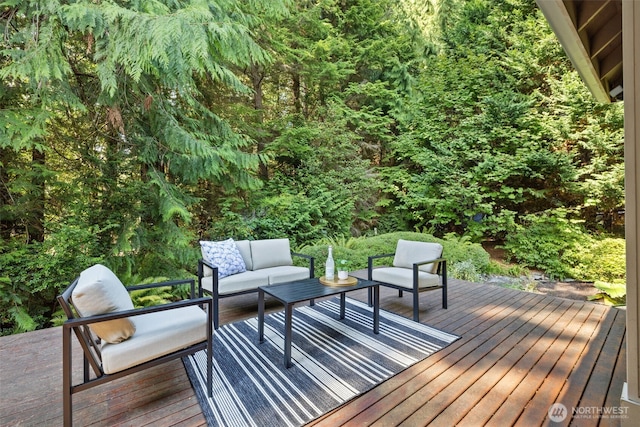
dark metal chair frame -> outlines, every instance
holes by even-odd
[[[213,308],[214,328],[219,329],[219,301],[221,298],[225,298],[253,293],[258,293],[258,287],[238,292],[226,294],[219,294],[219,287],[218,268],[214,266],[202,259],[199,259],[198,264],[198,269],[197,274],[198,278],[199,294],[200,298],[205,293],[210,294],[213,301]],[[212,286],[213,292],[211,292],[202,288],[202,279],[204,276],[204,266],[206,266],[213,270],[212,276],[213,284]],[[290,252],[292,256],[296,256],[308,259],[309,263],[309,278],[314,278],[315,272],[315,258],[308,255],[294,252]]]
[[[76,278],[57,298],[68,319],[63,325],[63,417],[65,426],[72,426],[72,395],[99,385],[194,353],[201,350],[206,350],[208,355],[207,360],[207,396],[212,397],[212,311],[212,303],[211,298],[195,298],[195,279],[178,280],[127,287],[128,291],[148,288],[186,284],[191,284],[190,299],[156,306],[85,317],[79,317],[71,299],[72,293],[80,278]],[[121,371],[109,374],[104,373],[101,360],[100,341],[89,329],[89,325],[94,323],[180,308],[197,305],[206,310],[208,315],[207,334],[207,340],[183,349]],[[83,350],[83,383],[73,384],[72,357],[72,331],[74,332]],[[91,378],[90,367],[93,371],[95,377]]]
[[[416,263],[414,263],[412,268],[413,272],[412,288],[408,288],[393,284],[377,281],[382,286],[398,289],[399,293],[399,297],[403,297],[403,290],[413,294],[413,320],[419,323],[419,293],[442,289],[442,307],[447,310],[447,281],[446,258],[436,258],[438,259],[427,260]],[[442,284],[438,286],[434,286],[422,288],[419,287],[419,266],[427,264],[433,263],[438,262],[436,274],[442,277]],[[373,268],[373,260],[381,258],[387,258],[394,257],[396,253],[391,253],[372,256],[368,257],[368,280],[372,280]],[[371,305],[371,294],[369,291],[369,305]]]

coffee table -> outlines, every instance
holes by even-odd
[[[361,289],[371,289],[373,293],[373,330],[374,334],[379,334],[379,286],[377,282],[359,279],[355,285],[345,286],[329,286],[322,284],[318,278],[314,278],[280,284],[276,285],[259,287],[258,292],[259,296],[258,307],[258,322],[259,342],[264,343],[264,322],[265,294],[269,295],[282,303],[285,307],[284,356],[284,363],[286,368],[291,367],[292,316],[294,305],[301,302],[308,301],[313,305],[314,299],[329,296],[340,294],[340,320],[345,318],[345,293]]]

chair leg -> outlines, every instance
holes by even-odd
[[[443,308],[447,310],[447,288],[448,282],[447,273],[446,262],[442,262],[442,268],[441,272],[442,276],[443,298]]]
[[[419,322],[419,293],[414,291],[413,296],[413,320],[417,322]]]
[[[370,286],[368,289],[368,306],[371,307],[373,306],[372,299],[372,289]]]
[[[218,330],[219,326],[219,299],[215,296],[213,296],[213,315],[214,329]]]
[[[398,290],[398,295],[399,297],[403,297],[403,292],[402,290]]]
[[[72,427],[72,390],[71,392],[72,383],[71,340],[71,333],[72,329],[70,328],[63,327],[63,425],[66,427]]]
[[[212,370],[213,361],[212,363],[213,355],[213,344],[212,342],[213,338],[212,323],[212,319],[213,313],[210,312],[214,309],[210,309],[208,315],[207,335],[208,337],[207,348],[206,352],[207,356],[207,393],[208,397],[212,397],[213,380],[212,375]]]
[[[443,307],[443,309],[447,309],[447,288],[445,284],[442,289]]]

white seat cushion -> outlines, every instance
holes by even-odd
[[[442,256],[443,246],[438,243],[423,242],[411,241],[400,239],[398,241],[393,263],[393,267],[399,267],[412,269],[414,263],[437,259]],[[419,266],[419,270],[436,274],[437,267],[437,263],[432,263]]]
[[[127,340],[117,344],[105,343],[102,348],[103,371],[109,375],[201,342],[207,340],[207,315],[200,307],[192,306],[137,316],[131,318],[137,328],[134,336]]]
[[[81,272],[77,283],[72,293],[71,299],[80,316],[84,317],[121,311],[130,310],[134,308],[128,291],[114,273],[104,265],[97,264]],[[118,343],[127,339],[133,335],[136,329],[134,324],[128,319],[117,319],[108,321],[91,324],[90,329],[103,340],[112,343]]]
[[[294,266],[281,266],[279,267],[275,267],[267,268],[260,271],[268,275],[269,279],[269,285],[299,280],[309,279],[309,269],[304,267]]]
[[[413,289],[413,273],[412,269],[395,267],[380,267],[382,268],[377,268],[372,271],[372,277],[373,281],[388,283],[410,289]],[[440,286],[440,279],[438,275],[426,272],[420,271],[419,272],[418,284],[419,288],[425,288],[437,286]]]
[[[291,266],[293,263],[290,250],[289,239],[266,239],[262,240],[250,241],[253,270],[257,270],[271,267],[284,266]]]
[[[269,284],[269,276],[262,270],[257,271],[249,271],[219,279],[219,294],[222,295],[245,291],[246,290],[256,289],[260,286],[265,286]],[[204,290],[213,293],[213,280],[211,276],[202,278],[202,286]]]

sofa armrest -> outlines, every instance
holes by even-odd
[[[203,259],[199,259],[198,262],[198,267],[199,265],[198,272],[198,276],[200,277],[204,277],[204,269],[203,267],[205,266],[211,269],[215,272],[217,272],[217,267],[214,266],[209,263]]]
[[[212,270],[212,281],[213,283],[212,288],[214,296],[217,297],[218,293],[218,280],[219,282],[218,273],[218,267],[212,265],[203,259],[198,259],[198,270],[197,274],[198,280],[198,297],[203,297],[202,279],[204,276],[204,267],[206,266]]]
[[[309,260],[309,264],[310,278],[314,278],[315,276],[315,258],[312,256],[300,253],[292,252],[291,251],[291,255],[300,257],[305,258]]]

